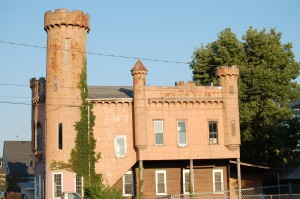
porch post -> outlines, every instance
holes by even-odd
[[[194,191],[194,176],[193,163],[193,159],[190,159],[190,193],[193,193]]]
[[[143,199],[144,187],[144,171],[143,164],[143,160],[139,160],[139,198]]]
[[[242,199],[241,188],[241,177],[240,162],[240,158],[237,158],[237,171],[238,177],[237,175],[238,179],[238,199]]]

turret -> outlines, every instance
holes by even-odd
[[[141,149],[147,147],[148,143],[146,128],[146,117],[144,112],[146,104],[145,93],[147,70],[146,68],[140,60],[138,60],[134,66],[131,71],[133,78],[134,101],[134,126],[135,140],[135,144],[138,149]]]
[[[240,130],[238,102],[238,84],[239,68],[236,66],[221,66],[216,68],[216,75],[222,88],[222,92],[223,98],[225,105],[224,116],[225,144],[229,149],[234,150],[238,149],[240,145]]]
[[[49,170],[50,164],[54,161],[67,161],[70,157],[70,151],[74,148],[75,144],[76,131],[74,126],[80,119],[80,113],[79,108],[81,101],[80,91],[78,87],[82,70],[85,66],[86,56],[86,36],[90,29],[89,22],[89,15],[77,10],[69,12],[65,9],[59,9],[54,12],[49,11],[45,13],[44,20],[44,29],[47,34],[47,54],[46,79],[47,83],[46,106],[46,132],[47,136],[46,143],[46,158],[45,162],[46,172],[46,198],[60,197],[52,192],[51,184],[54,171]],[[74,173],[65,173],[64,178],[66,182],[70,179],[74,179]],[[65,183],[63,186],[67,190],[72,190],[73,186]]]

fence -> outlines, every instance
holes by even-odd
[[[292,193],[292,188],[291,184],[286,184],[288,185],[273,186],[263,187],[252,188],[242,189],[241,191],[242,199],[300,199],[300,192],[294,193]],[[219,193],[213,192],[208,192],[198,193],[188,194],[174,195],[170,195],[162,197],[158,197],[157,199],[238,199],[238,194],[239,194],[238,190],[226,190],[228,191],[218,192]]]

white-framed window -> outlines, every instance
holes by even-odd
[[[166,174],[166,170],[159,170],[155,171],[156,188],[156,195],[166,195],[167,193]]]
[[[62,173],[53,173],[52,177],[53,189],[53,197],[56,198],[60,198],[63,191],[63,177]]]
[[[155,140],[155,144],[158,145],[163,145],[164,143],[164,129],[163,120],[154,120],[154,128]]]
[[[190,170],[188,169],[184,169],[183,172],[183,193],[186,194],[190,193],[191,186],[190,182],[191,184],[191,178],[190,180],[191,175],[190,174]]]
[[[120,136],[115,136],[115,151],[116,157],[125,157],[126,155],[126,136],[124,135],[118,135]]]
[[[219,193],[223,193],[224,189],[223,178],[223,170],[221,169],[214,169],[213,172],[213,192],[217,194]]]
[[[132,171],[128,171],[127,173],[123,175],[123,196],[133,196],[134,194],[134,188],[133,173]]]
[[[186,121],[184,120],[178,120],[177,123],[178,139],[178,145],[181,146],[185,146],[187,145],[187,141],[186,126]]]
[[[83,196],[83,177],[81,175],[77,174],[75,174],[75,192],[82,196]]]
[[[218,144],[218,128],[217,121],[209,121],[209,143],[212,144]]]

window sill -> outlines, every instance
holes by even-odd
[[[213,194],[224,194],[224,191],[219,191],[217,192],[213,192]]]
[[[177,147],[180,148],[184,148],[189,146],[186,144],[178,144]]]
[[[159,196],[163,195],[164,196],[168,194],[166,193],[156,193],[157,196]]]
[[[165,144],[154,144],[154,146],[159,146],[157,147],[164,146],[165,146]]]
[[[126,155],[122,156],[114,156],[117,158],[126,158],[128,156]]]

